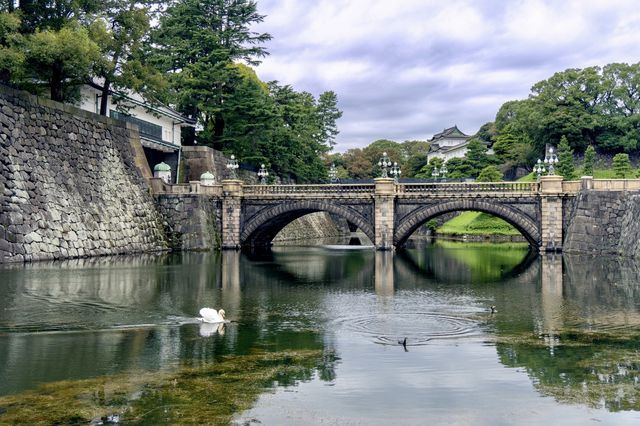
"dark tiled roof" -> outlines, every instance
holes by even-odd
[[[465,134],[457,128],[457,125],[453,125],[455,126],[443,130],[443,131],[434,135],[430,140],[430,141],[434,141],[443,138],[447,137],[450,138],[468,138],[471,136]]]

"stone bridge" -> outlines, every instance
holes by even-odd
[[[328,212],[342,217],[365,233],[378,250],[388,250],[402,246],[416,229],[431,219],[443,214],[456,211],[474,211],[485,212],[503,219],[519,230],[531,246],[541,251],[562,251],[567,224],[567,212],[572,209],[573,201],[581,191],[592,189],[600,184],[604,189],[625,190],[631,181],[618,181],[626,188],[617,188],[614,181],[596,181],[588,176],[579,181],[563,182],[561,176],[546,176],[535,182],[451,183],[395,183],[393,179],[381,178],[370,184],[280,185],[247,185],[239,180],[224,180],[221,185],[205,186],[198,182],[191,182],[187,185],[166,185],[155,178],[151,181],[155,194],[190,194],[207,195],[217,200],[221,213],[220,234],[221,246],[225,249],[237,249],[244,246],[267,246],[279,231],[291,221],[312,212]]]

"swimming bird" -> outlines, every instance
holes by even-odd
[[[490,306],[491,315],[492,314],[497,312],[496,306],[495,307],[494,305]]]
[[[211,323],[222,323],[227,322],[224,317],[226,312],[222,309],[218,311],[211,308],[202,308],[199,312],[202,318],[200,320],[204,322]]]

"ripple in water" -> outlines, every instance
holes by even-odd
[[[373,337],[376,343],[386,345],[397,345],[399,341],[407,337],[407,346],[418,346],[425,345],[432,339],[444,339],[464,337],[479,334],[478,322],[468,318],[432,312],[417,312],[415,313],[404,313],[369,315],[345,318],[338,320],[346,328],[360,334]]]

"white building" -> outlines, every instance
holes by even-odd
[[[453,158],[464,157],[467,151],[467,147],[472,135],[465,134],[457,128],[457,124],[452,127],[445,129],[441,132],[436,134],[429,140],[430,146],[427,156],[428,162],[433,158],[442,158],[445,162]],[[491,154],[491,152],[486,153]]]
[[[112,118],[133,123],[138,126],[142,145],[151,170],[158,164],[163,162],[170,165],[174,183],[177,176],[181,145],[181,128],[185,126],[193,127],[195,122],[166,106],[149,104],[138,94],[131,93],[126,95],[118,94],[117,105],[112,98],[108,100],[107,115]],[[98,84],[82,85],[81,92],[81,99],[79,105],[81,109],[99,114],[102,91]],[[118,106],[124,107],[119,110]]]

